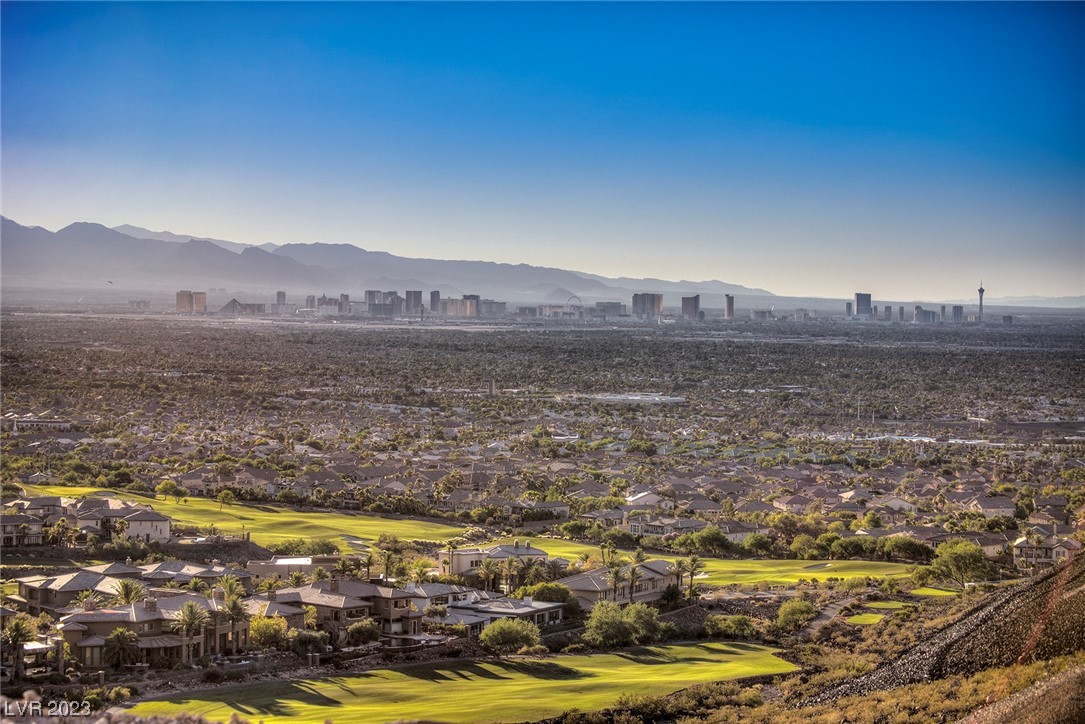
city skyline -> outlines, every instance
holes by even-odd
[[[981,276],[997,296],[1085,294],[1085,10],[1079,5],[478,5],[286,4],[3,4],[3,214],[21,223],[56,229],[76,221],[123,224],[249,243],[347,243],[409,257],[526,263],[605,275],[700,281],[714,278],[790,296],[847,296],[855,288],[872,288],[882,298],[964,299]]]

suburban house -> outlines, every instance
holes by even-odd
[[[455,574],[472,573],[486,560],[494,560],[501,563],[510,558],[515,558],[525,563],[530,560],[540,560],[546,564],[549,555],[544,551],[530,545],[530,540],[523,543],[516,541],[512,544],[502,544],[486,547],[474,547],[451,550],[451,565],[450,561],[450,551],[446,549],[439,551],[438,558],[441,574]]]
[[[641,516],[630,516],[621,528],[633,535],[648,535],[661,536],[675,534],[692,533],[707,527],[709,523],[699,519],[662,516],[639,515]]]
[[[312,574],[315,569],[321,568],[330,573],[343,558],[358,560],[358,556],[326,555],[300,556],[283,556],[275,555],[272,559],[246,562],[246,569],[253,575],[262,578],[272,578],[278,580],[283,580],[289,577],[291,573],[298,572],[308,575]]]
[[[495,620],[505,618],[524,620],[534,623],[540,628],[560,624],[563,619],[563,603],[535,601],[530,597],[526,597],[521,600],[512,598],[480,599],[476,601],[465,601],[449,604],[449,610],[470,614],[486,619],[488,625]]]
[[[120,579],[98,573],[80,570],[71,573],[55,576],[33,576],[17,579],[18,593],[5,597],[34,617],[46,612],[56,618],[60,616],[62,611],[72,607],[77,597],[85,591],[93,591],[105,599],[114,596]]]
[[[5,548],[43,545],[43,519],[22,513],[0,515],[0,536],[2,536],[2,544]]]
[[[103,654],[107,637],[117,628],[125,628],[137,632],[141,663],[174,662],[181,660],[184,640],[170,630],[169,618],[158,610],[156,598],[148,598],[140,602],[112,608],[98,608],[92,597],[84,603],[83,610],[63,616],[58,625],[59,632],[80,664],[90,669],[106,667]]]
[[[148,543],[153,541],[160,542],[167,542],[170,538],[170,518],[152,510],[140,510],[123,518],[126,524],[125,536]]]
[[[669,585],[678,583],[678,577],[670,563],[664,560],[651,560],[636,565],[636,583],[634,591],[630,591],[629,581],[630,571],[634,564],[625,565],[622,569],[623,581],[619,583],[617,593],[609,576],[609,568],[602,567],[557,580],[556,582],[568,587],[577,598],[583,608],[590,609],[599,601],[608,600],[620,603],[637,602],[650,602],[660,599]]]
[[[1049,536],[1032,540],[1025,536],[1016,540],[1012,546],[1015,565],[1019,568],[1033,569],[1042,569],[1054,566],[1071,557],[1081,550],[1082,544],[1076,540],[1057,536]]]

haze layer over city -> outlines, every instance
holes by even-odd
[[[0,385],[0,716],[10,721],[213,722],[705,722],[1079,722],[1085,720],[1085,179],[1085,5],[1065,3],[0,3]]]

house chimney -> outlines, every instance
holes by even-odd
[[[273,602],[277,600],[277,590],[269,590],[266,595],[269,602]]]
[[[523,596],[523,601],[525,605],[532,605],[533,601],[533,600],[532,596]]]
[[[337,577],[333,577],[330,581],[330,592],[334,593],[338,593],[340,589],[340,579]]]
[[[125,565],[131,567],[133,564],[133,560],[131,557],[127,557],[125,561]]]
[[[417,589],[417,584],[412,581],[406,584],[405,591],[414,593]]]
[[[96,610],[97,606],[97,599],[93,596],[89,596],[83,600],[83,611],[92,611]]]
[[[145,610],[152,612],[157,612],[157,599],[153,597],[148,596],[143,601]]]
[[[220,601],[224,600],[225,596],[225,592],[223,588],[219,586],[215,586],[212,590],[212,598],[215,600]]]
[[[220,564],[220,560],[218,559],[212,559],[209,563],[213,566],[219,566]]]

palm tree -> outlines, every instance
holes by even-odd
[[[539,559],[530,559],[524,567],[522,574],[525,585],[532,585],[548,581],[549,579],[549,568]]]
[[[481,563],[477,569],[476,574],[484,584],[486,591],[491,591],[493,582],[499,578],[501,574],[499,566],[495,560],[488,558]]]
[[[210,589],[210,588],[207,582],[201,579],[193,577],[184,587],[188,590],[195,593],[206,594]]]
[[[691,602],[695,599],[695,577],[700,571],[704,569],[705,565],[704,561],[697,555],[695,554],[688,557],[687,562],[687,569],[690,577],[689,594],[689,598]]]
[[[502,566],[506,581],[505,588],[505,592],[508,593],[513,590],[515,581],[522,568],[522,562],[517,558],[513,557],[509,557],[504,562]]]
[[[613,594],[613,600],[618,603],[619,595],[619,589],[622,583],[629,579],[622,566],[615,566],[609,567],[606,575],[607,583],[611,586]]]
[[[83,607],[88,599],[93,599],[95,609],[103,603],[102,597],[97,592],[90,590],[83,590],[78,593],[73,600],[74,604],[80,607]]]
[[[288,582],[291,587],[297,587],[304,586],[308,581],[306,574],[300,571],[292,571],[288,577]]]
[[[183,639],[187,639],[186,643],[183,648],[183,660],[191,661],[191,641],[194,636],[201,633],[206,626],[211,622],[211,617],[207,610],[201,607],[193,601],[187,601],[179,610],[177,616],[171,624],[173,629],[182,635]]]
[[[314,583],[321,581],[328,580],[331,578],[331,574],[324,568],[319,566],[314,568],[310,575],[310,581]]]
[[[14,660],[13,675],[15,681],[21,679],[24,665],[24,645],[33,641],[37,638],[37,632],[35,627],[29,619],[18,616],[3,631],[2,638],[4,649],[13,653]]]
[[[348,557],[342,557],[337,562],[333,569],[342,577],[345,578],[351,577],[356,571],[356,566],[355,559]]]
[[[230,628],[231,632],[230,637],[232,643],[233,653],[238,654],[237,625],[245,622],[249,620],[250,616],[239,597],[229,597],[220,611],[230,624]]]
[[[217,579],[216,586],[222,589],[224,599],[237,598],[243,597],[246,593],[244,587],[239,578],[231,574],[226,574]]]
[[[632,561],[636,564],[644,563],[647,559],[647,555],[641,546],[635,549],[635,550],[632,556]]]
[[[448,553],[448,568],[447,573],[451,575],[454,573],[454,553],[457,548],[457,546],[450,540],[447,547]]]
[[[365,579],[368,583],[370,579],[371,568],[374,562],[373,557],[371,553],[368,553],[360,559],[359,563],[365,570]]]
[[[394,554],[392,550],[383,550],[381,554],[383,572],[383,576],[386,582],[391,577]]]
[[[636,555],[634,555],[634,560],[630,565],[627,574],[630,590],[630,603],[634,603],[634,598],[636,591],[636,587],[641,577],[641,573],[639,567],[640,563],[636,561]],[[637,551],[643,553],[639,548]]]
[[[318,622],[318,612],[315,606],[311,605],[307,605],[303,606],[304,612],[304,624],[307,629],[316,629]]]
[[[677,577],[677,585],[680,591],[684,584],[684,579],[685,575],[689,570],[688,562],[682,558],[673,563],[673,569]]]
[[[546,563],[548,581],[549,580],[556,580],[563,577],[565,570],[559,562],[555,560],[551,560]]]
[[[264,578],[255,587],[256,590],[260,592],[269,593],[278,589],[283,585],[280,580],[272,578]]]
[[[137,602],[143,600],[146,596],[146,589],[141,583],[133,579],[119,579],[116,586],[112,602],[117,605],[125,605]]]
[[[102,655],[104,663],[111,665],[118,671],[128,664],[136,663],[140,659],[139,636],[135,631],[122,627],[117,627],[105,639]]]

